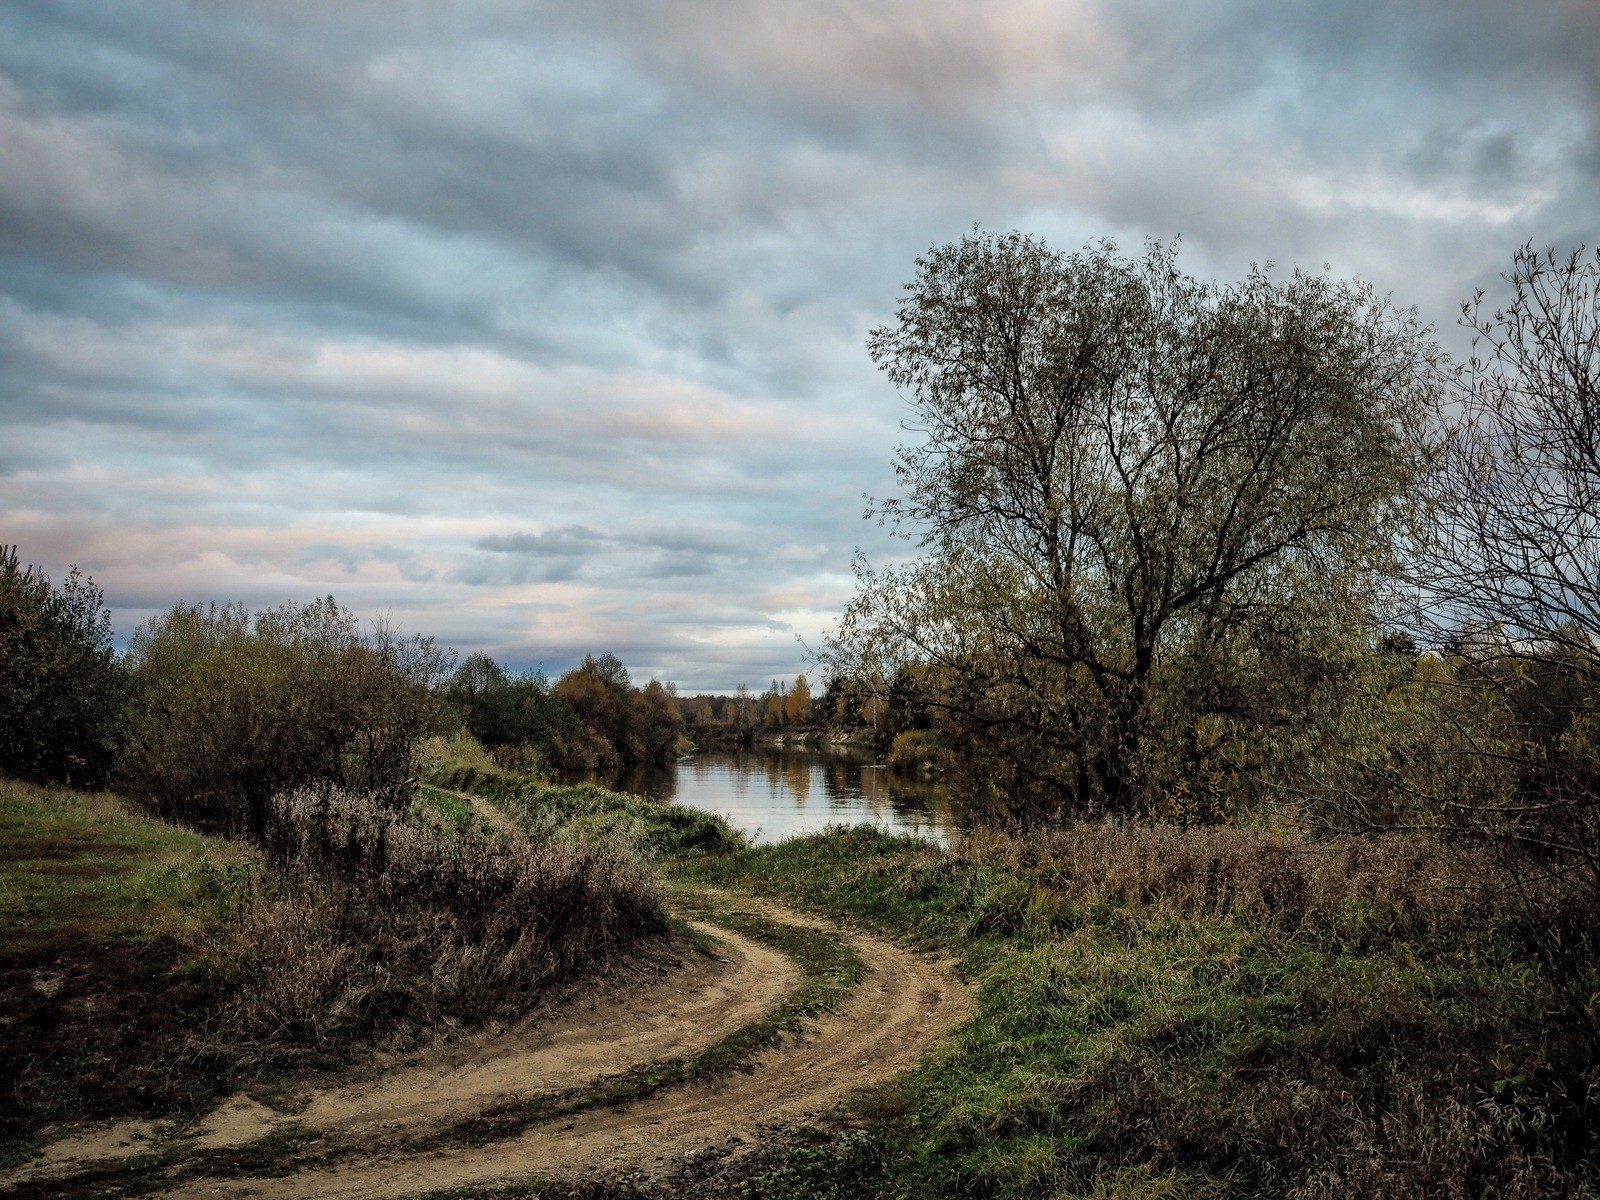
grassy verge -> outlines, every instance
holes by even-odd
[[[774,1198],[921,1196],[1530,1196],[1595,1194],[1597,1074],[1593,1057],[1556,1018],[1555,992],[1508,927],[1474,905],[1451,868],[1429,848],[1403,843],[1320,854],[1246,830],[1112,830],[1096,827],[1025,842],[973,839],[951,851],[862,828],[678,864],[681,876],[859,918],[902,940],[957,953],[981,986],[979,1012],[943,1052],[912,1077],[856,1102],[861,1128],[839,1127],[788,1147],[739,1183],[740,1195]]]
[[[232,923],[250,903],[251,856],[239,847],[133,814],[116,797],[49,790],[0,780],[0,995],[5,1035],[0,1037],[0,1167],[29,1157],[35,1129],[47,1122],[120,1113],[176,1111],[217,1091],[224,1071],[214,1056],[182,1054],[196,1010],[207,1007],[207,989],[189,949],[210,930]]]
[[[446,792],[468,792],[497,803],[534,836],[557,827],[598,835],[624,837],[646,854],[658,858],[726,853],[744,845],[742,837],[716,816],[683,806],[664,804],[587,785],[569,786],[547,783],[536,776],[437,761],[424,771],[423,782]]]
[[[344,1067],[377,1046],[401,1046],[493,1017],[512,1019],[536,1002],[543,990],[667,933],[657,876],[623,838],[573,823],[537,839],[510,839],[491,830],[456,797],[407,814],[334,792],[279,797],[259,851],[140,816],[116,798],[0,783],[0,1021],[0,1162],[13,1166],[30,1156],[45,1125],[110,1116],[170,1117],[196,1113],[233,1090],[267,1094],[287,1077]]]

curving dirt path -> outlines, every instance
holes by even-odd
[[[801,1123],[834,1107],[844,1096],[908,1070],[970,1012],[970,995],[947,968],[870,935],[848,930],[768,902],[719,893],[723,907],[784,924],[824,930],[848,943],[863,963],[862,978],[833,1011],[809,1022],[758,1058],[751,1071],[707,1083],[666,1089],[638,1101],[532,1126],[498,1141],[419,1154],[405,1153],[400,1140],[523,1097],[575,1087],[639,1064],[704,1048],[781,1004],[802,982],[800,967],[764,944],[719,926],[698,925],[726,945],[726,963],[695,962],[628,996],[607,998],[495,1037],[468,1040],[364,1082],[315,1092],[297,1114],[279,1114],[240,1096],[203,1119],[196,1149],[239,1146],[289,1122],[321,1130],[334,1144],[359,1144],[362,1152],[279,1178],[200,1178],[172,1193],[182,1196],[389,1198],[518,1179],[667,1172],[674,1163],[711,1148],[735,1158],[763,1133]],[[117,1138],[99,1134],[53,1145],[50,1155],[0,1179],[5,1184],[66,1177],[98,1158],[127,1155],[130,1135],[125,1127]]]

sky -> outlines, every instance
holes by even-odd
[[[1279,0],[695,0],[437,3],[9,0],[0,8],[0,539],[58,577],[76,563],[103,588],[120,638],[177,601],[239,600],[254,609],[330,594],[360,614],[554,676],[592,650],[691,692],[794,677],[851,596],[853,555],[884,563],[906,551],[863,515],[865,495],[888,496],[911,408],[866,356],[867,332],[891,318],[918,255],[975,229],[1030,232],[1059,249],[1180,237],[1186,270],[1227,281],[1266,261],[1362,278],[1420,314],[1459,355],[1458,303],[1497,280],[1517,245],[1600,241],[1600,5],[1590,0],[1461,0],[1445,5]]]

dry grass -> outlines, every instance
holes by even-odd
[[[611,956],[644,936],[665,931],[665,917],[655,876],[621,839],[592,834],[513,839],[483,827],[453,830],[395,813],[371,799],[333,789],[299,791],[275,799],[267,851],[279,877],[252,908],[240,935],[249,948],[251,984],[239,996],[240,1014],[259,1036],[275,1028],[324,1037],[329,1023],[362,1025],[401,1016],[412,1022],[465,1017],[509,994],[522,996]]]
[[[1182,917],[1233,917],[1287,928],[1310,922],[1369,921],[1380,915],[1390,933],[1405,929],[1440,929],[1476,912],[1488,902],[1481,865],[1471,852],[1412,835],[1339,843],[1312,840],[1303,835],[1237,827],[1184,828],[1108,822],[1069,825],[1018,836],[974,832],[951,849],[955,861],[1025,873],[1036,884],[1077,901],[1104,901]]]
[[[40,1124],[71,1118],[194,1111],[230,1089],[260,1085],[302,1069],[336,1067],[372,1044],[406,1044],[493,1017],[513,1017],[536,1001],[549,984],[604,963],[666,927],[654,875],[624,840],[589,828],[560,829],[541,839],[508,839],[480,826],[450,828],[424,814],[400,815],[362,797],[336,791],[294,793],[272,801],[273,832],[263,849],[205,837],[138,813],[114,796],[87,796],[0,782],[0,1030],[0,1159],[24,1145]]]

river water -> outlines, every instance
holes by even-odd
[[[619,790],[666,800],[721,815],[759,844],[768,844],[838,825],[873,824],[894,833],[908,833],[943,841],[964,825],[946,788],[924,778],[894,773],[859,751],[825,748],[753,748],[697,752],[663,766],[632,768],[616,774],[589,776],[585,780]]]

